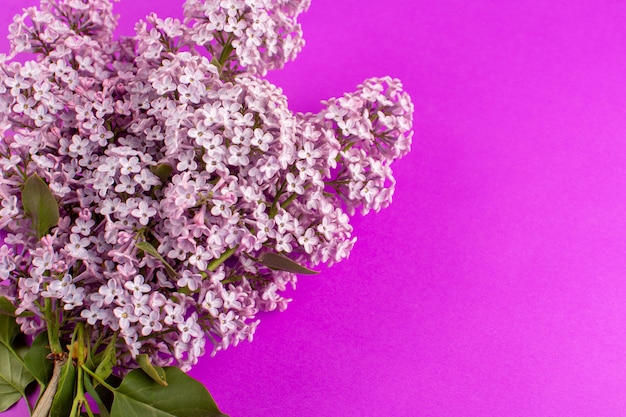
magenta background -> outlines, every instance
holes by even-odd
[[[398,185],[393,205],[381,213],[353,219],[358,241],[350,259],[315,277],[302,277],[287,312],[264,315],[254,341],[203,360],[192,374],[205,383],[224,412],[234,417],[296,416],[617,416],[626,416],[626,94],[626,3],[622,1],[493,1],[313,0],[310,11],[301,18],[307,44],[297,61],[269,78],[284,89],[294,111],[319,110],[319,100],[351,91],[363,78],[388,74],[402,79],[415,104],[415,139],[412,154],[395,165]],[[121,33],[131,34],[133,21],[154,9],[161,15],[180,15],[178,0],[131,1],[124,0],[115,7],[122,14]],[[3,0],[0,15],[0,50],[7,51],[6,25],[17,10],[36,1]],[[24,415],[23,407],[7,415]]]

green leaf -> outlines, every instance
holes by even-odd
[[[142,370],[134,370],[127,375],[120,386],[114,393],[114,400],[111,411],[111,417],[228,417],[221,413],[206,388],[199,382],[195,380],[176,367],[165,367],[164,370],[169,384],[167,387],[160,385],[154,381]]]
[[[22,394],[21,394],[13,389],[8,385],[3,382],[0,382],[0,412],[3,412],[10,408],[22,398]]]
[[[51,192],[47,184],[37,175],[33,174],[26,180],[22,194],[22,203],[25,211],[32,221],[32,227],[39,239],[46,235],[49,229],[57,225],[60,216],[58,204],[54,196]]]
[[[98,384],[95,388],[96,392],[99,396],[104,405],[110,412],[114,398],[114,393],[102,384]],[[104,381],[110,386],[116,388],[121,384],[122,380],[119,376],[112,374]]]
[[[307,268],[301,265],[282,255],[270,252],[265,252],[267,253],[262,254],[259,260],[262,264],[272,269],[285,271],[300,274],[318,274],[319,272]]]
[[[0,344],[4,344],[7,348],[11,348],[14,338],[20,333],[19,328],[14,317],[4,314],[0,314]]]
[[[31,383],[34,379],[25,366],[23,361],[14,348],[13,343],[17,336],[21,334],[14,317],[6,314],[0,314],[0,412],[4,411],[17,402],[21,397],[25,397],[25,392],[27,385]]]
[[[160,385],[164,386],[168,386],[166,379],[165,371],[160,367],[153,365],[150,358],[147,354],[138,354],[137,357],[137,361],[143,371],[151,378]]]
[[[173,169],[170,165],[165,163],[162,163],[155,166],[150,167],[151,172],[157,176],[160,180],[162,184],[166,184],[165,183],[169,178],[173,170]]]
[[[15,307],[8,299],[4,297],[0,297],[0,314],[8,315],[11,316],[15,316],[15,312],[16,308]]]
[[[48,336],[46,330],[36,337],[33,341],[24,358],[25,365],[30,372],[41,385],[44,386],[48,383],[51,377],[53,368],[53,361],[47,358],[51,352],[49,345]]]
[[[103,401],[99,394],[94,387],[91,379],[90,375],[85,372],[84,375],[84,386],[86,390],[96,403],[98,407],[99,417],[110,417],[109,411]]]
[[[142,250],[146,253],[158,259],[165,267],[167,273],[170,278],[176,278],[177,274],[173,267],[167,263],[167,261],[159,254],[157,250],[153,245],[145,241],[140,242],[136,243],[136,247]]]
[[[0,345],[0,412],[5,411],[23,397],[25,397],[25,391],[27,386],[32,382],[34,378],[28,371],[19,357],[15,354],[16,353],[2,342]]]
[[[13,340],[11,344],[12,349],[22,360],[23,363],[26,355],[30,348],[28,341],[28,337],[24,334],[20,332]]]
[[[0,297],[0,314],[6,315],[14,317],[30,317],[34,315],[34,313],[30,311],[22,311],[19,315],[15,314],[16,307],[5,297]]]
[[[49,417],[68,417],[70,414],[75,394],[77,370],[73,364],[71,358],[62,366],[58,387],[51,406]]]
[[[102,354],[101,361],[98,365],[95,371],[96,375],[102,379],[105,380],[111,375],[113,367],[114,367],[117,361],[116,352],[116,347],[117,337],[114,337]]]

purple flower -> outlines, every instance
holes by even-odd
[[[353,92],[327,100],[319,114],[293,114],[281,90],[259,77],[295,58],[304,44],[297,18],[308,6],[308,0],[187,0],[184,4],[185,21],[151,15],[137,24],[135,38],[113,40],[115,20],[110,0],[69,1],[42,1],[40,8],[27,8],[10,27],[11,53],[0,60],[0,183],[0,228],[8,234],[0,250],[0,276],[4,292],[20,311],[35,313],[19,318],[23,331],[35,336],[44,330],[39,308],[46,298],[54,299],[68,329],[79,320],[91,327],[93,339],[108,342],[119,332],[118,367],[123,370],[136,367],[136,354],[148,353],[155,362],[189,368],[207,348],[212,354],[253,336],[259,311],[284,310],[289,301],[280,294],[297,279],[293,273],[269,269],[260,261],[266,252],[279,252],[302,264],[334,263],[347,257],[354,243],[348,214],[382,209],[391,202],[395,182],[389,165],[410,150],[413,106],[399,81],[387,77],[368,79]],[[58,202],[59,222],[37,240],[21,200],[24,178],[38,174]],[[35,55],[36,60],[14,59],[21,51]]]

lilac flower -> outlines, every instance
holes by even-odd
[[[135,175],[132,179],[145,191],[149,191],[152,187],[161,184],[157,176],[150,172],[150,170],[146,168],[143,168],[140,173]]]
[[[71,234],[69,238],[69,242],[65,245],[65,249],[72,257],[80,259],[86,258],[88,255],[86,247],[90,245],[90,240],[77,234]]]
[[[219,330],[223,333],[227,333],[232,330],[236,329],[235,318],[235,314],[232,310],[227,313],[222,313],[218,316],[219,324]]]
[[[137,33],[131,40],[113,40],[115,21],[110,0],[60,0],[25,10],[10,26],[11,54],[0,62],[0,228],[8,234],[0,250],[0,295],[8,298],[20,311],[35,313],[18,319],[23,331],[35,336],[45,330],[39,309],[45,298],[53,298],[68,327],[80,320],[93,329],[93,337],[108,342],[118,333],[118,368],[124,371],[136,366],[135,358],[138,353],[148,353],[156,364],[171,362],[186,370],[208,349],[212,354],[253,336],[259,311],[284,310],[290,300],[280,295],[289,284],[295,285],[295,274],[270,269],[261,262],[263,255],[272,251],[309,266],[340,261],[348,256],[354,242],[348,214],[382,209],[391,203],[395,182],[389,165],[410,150],[413,106],[399,81],[387,77],[369,79],[345,96],[327,100],[319,114],[293,114],[281,90],[259,77],[295,58],[304,44],[297,18],[308,6],[308,0],[185,0],[183,21],[151,15],[136,25]],[[24,179],[36,174],[43,180],[59,205],[59,222],[37,240],[21,199]],[[36,60],[14,60],[21,51],[35,55]]]
[[[81,312],[81,317],[86,319],[86,322],[91,325],[95,325],[99,321],[104,320],[107,316],[106,312],[99,307],[96,303],[91,304],[89,309],[83,309]]]
[[[146,336],[154,332],[159,332],[163,327],[160,321],[160,316],[158,312],[153,310],[149,314],[148,316],[142,316],[139,318],[139,322],[142,326],[141,332],[142,336]]]
[[[139,274],[134,277],[133,281],[128,281],[124,283],[124,288],[130,291],[132,291],[134,296],[140,294],[147,293],[151,291],[150,285],[144,283],[144,277]]]
[[[178,304],[174,305],[169,304],[164,307],[166,315],[165,314],[164,323],[170,325],[177,324],[183,321],[183,313],[184,311],[181,305]]]
[[[205,308],[213,317],[217,317],[219,313],[218,309],[223,306],[223,300],[216,296],[215,292],[211,291],[207,291],[201,307]]]
[[[317,245],[319,243],[319,239],[313,229],[309,227],[305,233],[298,238],[298,242],[304,249],[308,254],[312,253],[314,249]]]
[[[117,282],[113,279],[109,279],[105,285],[101,285],[98,291],[104,298],[104,303],[108,305],[113,303],[122,294],[122,290],[118,286]]]
[[[136,322],[140,319],[135,314],[135,309],[133,305],[129,304],[126,304],[120,307],[116,307],[113,311],[116,318],[117,317],[119,321],[119,326],[122,331],[126,331],[130,328],[131,324]]]
[[[194,274],[186,269],[182,274],[182,277],[177,281],[177,285],[181,288],[187,287],[190,291],[195,291],[199,288],[202,278],[200,274]],[[191,260],[197,254],[195,254],[190,257],[190,263],[197,266],[200,262],[196,257],[196,262],[192,263]],[[206,269],[206,262],[202,261],[204,264],[204,268],[198,268],[203,270]],[[200,246],[198,249],[202,249]]]
[[[157,211],[155,208],[148,206],[148,204],[144,199],[139,203],[138,207],[131,211],[131,214],[139,220],[140,224],[146,226],[150,220],[150,218],[156,215]]]
[[[95,221],[89,218],[80,218],[76,219],[75,225],[72,227],[71,232],[76,234],[80,234],[84,236],[89,236],[92,228],[95,224]]]
[[[196,338],[201,336],[202,330],[200,326],[197,322],[197,318],[196,313],[194,313],[183,322],[179,323],[177,327],[181,335],[180,339],[185,343],[189,343],[192,338]]]

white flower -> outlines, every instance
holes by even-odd
[[[308,228],[305,233],[298,238],[298,243],[303,246],[306,252],[310,254],[313,252],[313,248],[318,245],[319,239],[316,235],[315,231],[311,228]]]
[[[150,220],[150,218],[156,215],[157,211],[156,209],[148,205],[148,203],[143,199],[139,204],[137,208],[131,211],[131,214],[136,218],[137,218],[142,225],[147,225]]]
[[[206,309],[213,317],[218,317],[218,308],[221,308],[223,305],[223,300],[216,296],[215,292],[208,290],[202,303],[202,307]]]
[[[198,337],[202,334],[202,330],[200,326],[197,322],[197,316],[195,312],[188,318],[183,322],[178,324],[178,330],[181,332],[180,335],[181,340],[185,343],[189,343],[191,339]]]
[[[150,285],[145,283],[143,275],[138,274],[134,277],[133,281],[128,281],[124,283],[124,287],[130,291],[133,291],[133,293],[140,293],[138,294],[149,293],[151,289]]]
[[[245,166],[249,164],[249,160],[248,156],[250,148],[246,146],[241,146],[233,145],[228,148],[229,153],[228,162],[230,165],[239,166]]]
[[[117,193],[121,193],[134,194],[135,192],[135,187],[136,183],[127,175],[122,175],[119,179],[119,183],[115,186],[115,190]]]
[[[86,249],[90,242],[89,238],[81,236],[77,234],[71,234],[69,240],[70,242],[65,245],[65,249],[71,256],[75,258],[82,259],[88,257],[88,253]]]
[[[17,214],[18,211],[17,206],[17,196],[11,196],[8,198],[2,199],[1,203],[2,207],[0,210],[0,217],[11,217]]]
[[[152,187],[160,184],[159,178],[155,175],[147,168],[143,168],[140,173],[134,176],[133,178],[136,183],[141,186],[144,191],[149,191]]]
[[[226,314],[221,312],[218,317],[219,323],[219,328],[222,333],[227,333],[232,330],[236,329],[235,316],[234,311],[230,311]]]
[[[212,257],[211,253],[205,249],[201,246],[197,246],[195,253],[190,256],[188,260],[190,264],[195,266],[201,271],[205,271],[208,266],[208,262]],[[184,275],[190,271],[184,271],[183,276],[179,281],[178,285],[183,286],[181,287],[187,286],[193,291],[197,289],[198,285],[197,278],[199,277],[192,276],[188,276]]]
[[[126,304],[121,307],[117,307],[113,310],[115,317],[117,317],[119,322],[119,326],[122,331],[129,329],[130,325],[138,321],[139,317],[136,316],[134,312],[134,306],[130,304]]]
[[[142,336],[146,336],[154,332],[161,331],[163,327],[159,319],[159,312],[153,309],[148,316],[141,316],[139,319],[139,323],[143,326],[141,332]]]
[[[308,166],[314,166],[317,159],[322,157],[322,152],[319,150],[314,148],[314,145],[310,142],[306,142],[303,147],[303,149],[298,152],[298,158],[305,160]]]

